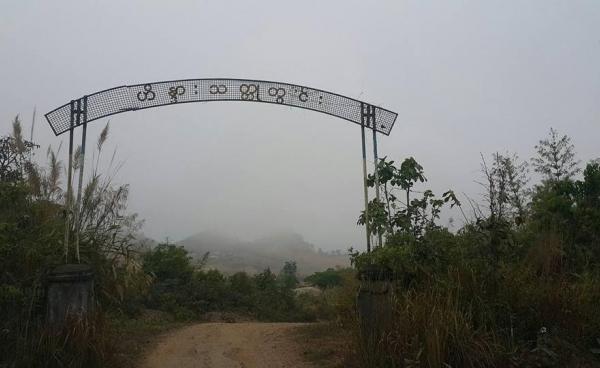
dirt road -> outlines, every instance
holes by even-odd
[[[186,368],[190,367],[199,368],[270,368],[289,367],[308,368],[314,366],[302,360],[302,352],[293,339],[293,330],[305,324],[295,323],[266,323],[248,322],[246,323],[205,323],[192,326],[176,331],[166,336],[159,342],[157,347],[147,355],[142,363],[141,367],[146,368]]]

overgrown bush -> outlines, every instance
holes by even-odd
[[[597,161],[589,162],[580,181],[574,177],[579,170],[570,140],[552,130],[549,139],[540,141],[533,166],[542,176],[542,181],[527,190],[527,164],[518,161],[517,155],[493,155],[491,164],[482,163],[485,209],[470,200],[475,219],[466,218],[465,226],[453,233],[436,224],[440,207],[447,203],[461,205],[450,193],[439,200],[427,194],[420,201],[408,197],[416,192],[414,184],[425,182],[422,168],[412,159],[406,160],[399,169],[384,158],[378,166],[383,198],[380,205],[374,200],[370,205],[376,213],[370,219],[371,228],[382,235],[386,242],[369,253],[353,252],[352,261],[359,271],[376,265],[390,270],[392,290],[389,300],[393,308],[393,321],[375,341],[367,341],[355,320],[357,360],[367,367],[461,367],[550,366],[561,367],[600,366],[600,361],[596,354],[600,328],[600,310],[597,306],[600,295],[600,167]]]
[[[174,245],[160,244],[143,256],[144,270],[154,276],[154,281],[146,306],[172,313],[179,319],[197,319],[207,312],[228,311],[246,315],[260,320],[273,321],[298,321],[316,319],[315,315],[309,311],[307,302],[302,303],[293,290],[297,283],[295,262],[286,262],[278,276],[269,269],[252,276],[242,272],[227,276],[214,269],[205,269],[205,262],[207,255],[199,262],[195,263],[184,248]]]
[[[354,271],[350,268],[329,268],[324,271],[317,272],[304,278],[304,282],[323,289],[331,288],[341,286],[346,279],[345,275],[350,274],[354,275]]]
[[[125,309],[129,301],[142,294],[150,279],[142,271],[136,257],[135,234],[140,225],[135,216],[125,214],[128,190],[126,186],[113,186],[111,174],[99,174],[98,167],[102,147],[107,138],[108,126],[104,129],[97,143],[95,155],[98,159],[92,166],[89,182],[83,186],[81,207],[72,206],[72,211],[67,211],[65,204],[68,199],[64,189],[63,166],[51,148],[47,152],[48,166],[43,166],[36,160],[37,146],[23,138],[18,117],[14,119],[12,135],[0,138],[0,316],[0,365],[17,366],[104,366],[108,361],[112,344],[105,337],[102,311],[106,308]],[[70,262],[82,262],[91,265],[94,271],[98,300],[97,315],[82,321],[72,321],[62,330],[50,329],[45,323],[45,275],[56,266]],[[79,247],[65,248],[65,216],[72,218],[72,226],[67,229],[72,240],[78,228]],[[81,170],[81,155],[77,149],[74,162],[75,174]]]

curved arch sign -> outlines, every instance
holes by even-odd
[[[241,79],[188,79],[182,80],[168,81],[119,86],[91,94],[65,104],[46,114],[45,116],[55,134],[59,135],[85,123],[119,113],[161,106],[195,102],[222,101],[237,101],[271,103],[307,109],[335,116],[358,124],[384,134],[389,135],[397,117],[396,113],[368,103],[334,93],[309,87],[279,82]]]
[[[389,135],[397,117],[396,113],[368,103],[334,93],[309,87],[272,81],[237,79],[190,79],[128,85],[111,88],[78,98],[55,109],[44,115],[56,136],[69,131],[69,153],[67,198],[66,205],[68,213],[72,212],[73,133],[76,127],[83,126],[79,178],[76,207],[80,209],[83,175],[87,122],[120,113],[162,106],[196,102],[221,101],[237,101],[270,103],[307,109],[335,116],[361,125],[364,199],[365,207],[367,250],[370,250],[370,233],[368,217],[368,201],[365,132],[365,128],[371,128],[373,135],[374,163],[378,163],[376,132]],[[75,213],[75,241],[76,257],[79,261],[79,222],[77,218],[79,209]],[[68,214],[65,225],[65,257],[68,261],[70,218]],[[379,200],[378,171],[374,170],[376,195]],[[381,245],[381,234],[377,234]]]

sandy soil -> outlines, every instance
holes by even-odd
[[[308,368],[313,366],[303,360],[301,351],[292,338],[293,330],[304,324],[296,323],[266,323],[248,322],[246,323],[205,323],[192,326],[176,331],[164,337],[152,351],[143,360],[141,367],[148,368],[168,367],[183,368],[193,367],[202,368],[252,368],[289,367]]]

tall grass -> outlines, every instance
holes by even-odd
[[[19,319],[16,324],[11,325],[12,330],[3,331],[2,348],[2,356],[0,360],[0,366],[19,367],[104,367],[112,361],[114,348],[113,343],[108,336],[104,318],[101,313],[96,313],[86,319],[76,318],[70,318],[64,325],[59,328],[47,325],[39,319]]]
[[[427,278],[409,287],[395,283],[386,301],[392,309],[391,322],[383,324],[383,331],[375,334],[373,325],[366,326],[354,318],[354,359],[358,361],[360,367],[517,367],[578,367],[584,364],[600,363],[589,350],[596,346],[600,327],[600,309],[597,304],[600,299],[600,277],[595,273],[573,274],[557,272],[555,260],[533,257],[515,265],[499,267],[496,274],[486,274],[467,268],[452,268],[445,274]],[[382,308],[377,314],[386,314]]]
[[[394,285],[393,291],[376,303],[375,316],[382,316],[388,312],[384,309],[391,308],[392,317],[384,323],[378,323],[380,331],[373,334],[373,326],[362,325],[355,331],[357,340],[357,357],[363,367],[492,367],[502,351],[498,338],[493,331],[481,317],[481,307],[476,300],[466,293],[457,271],[451,275],[452,283],[438,283],[433,281],[416,289],[404,290],[402,285]]]

